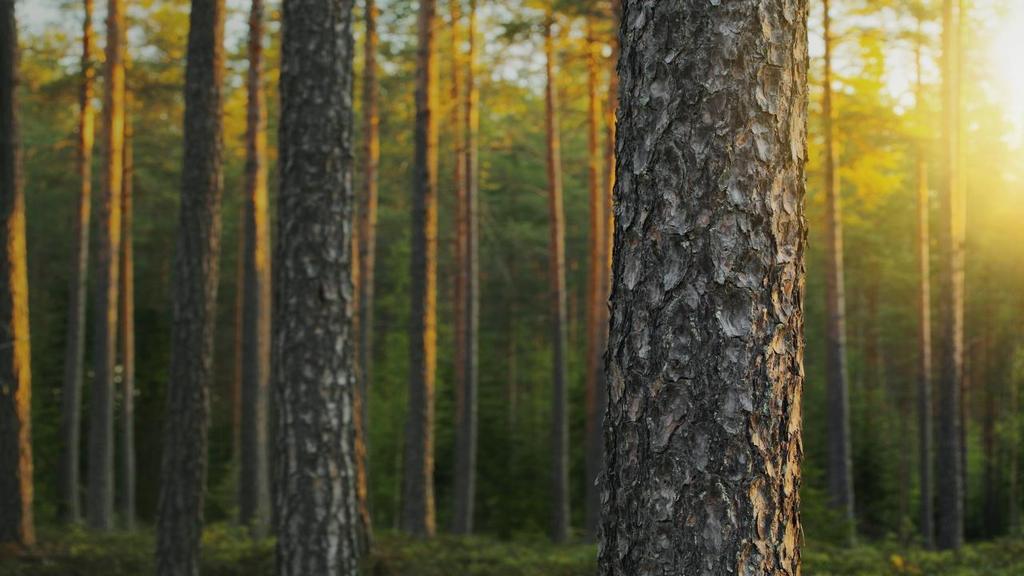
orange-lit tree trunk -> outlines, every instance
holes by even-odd
[[[553,541],[562,542],[567,539],[570,527],[568,428],[567,319],[565,261],[565,222],[563,200],[560,144],[555,62],[554,15],[549,12],[544,23],[544,45],[546,78],[545,99],[546,105],[545,118],[550,225],[549,265],[553,360],[552,389],[552,501],[551,536]]]
[[[599,492],[595,483],[600,472],[603,453],[601,438],[603,410],[603,358],[606,330],[602,311],[607,305],[604,289],[607,259],[605,255],[607,219],[601,170],[602,157],[600,152],[599,127],[601,120],[601,106],[598,86],[600,46],[595,36],[593,17],[588,15],[586,23],[586,47],[588,90],[588,107],[587,122],[588,142],[589,232],[589,253],[586,313],[587,342],[585,384],[585,462],[586,472],[585,498],[586,530],[589,538],[595,538],[600,512]]]
[[[263,0],[252,0],[250,13],[248,49],[249,67],[247,82],[248,97],[243,232],[245,247],[243,258],[244,276],[243,286],[241,411],[240,434],[239,520],[255,537],[264,535],[270,520],[270,498],[268,452],[268,391],[270,372],[270,321],[271,307],[269,205],[267,178],[266,106],[263,85]]]
[[[136,466],[134,435],[135,355],[133,221],[133,177],[134,173],[133,148],[133,125],[131,115],[133,99],[126,82],[123,163],[122,212],[123,223],[122,230],[120,283],[120,349],[122,370],[121,381],[122,408],[121,413],[121,483],[118,495],[119,511],[125,528],[130,531],[135,527],[136,493]]]
[[[81,402],[84,361],[90,223],[91,217],[92,167],[94,136],[94,115],[92,105],[95,74],[94,67],[93,0],[84,0],[78,140],[78,165],[80,185],[75,234],[75,250],[70,284],[62,398],[61,449],[59,472],[59,513],[62,520],[69,523],[79,522],[80,517],[79,477],[80,451]]]
[[[854,499],[849,417],[848,380],[846,357],[846,327],[841,204],[833,121],[832,54],[833,43],[829,0],[824,1],[825,71],[823,81],[823,113],[825,137],[825,174],[826,294],[826,360],[829,461],[828,472],[829,502],[848,524],[848,540],[854,539]]]
[[[939,245],[941,268],[940,322],[942,333],[941,366],[939,382],[936,465],[937,471],[937,503],[936,544],[941,549],[957,549],[962,546],[964,523],[960,408],[963,361],[963,267],[962,202],[960,197],[957,87],[957,50],[954,0],[943,0],[943,122],[942,157],[946,170],[940,197]]]
[[[433,435],[436,356],[437,244],[437,165],[438,121],[437,68],[435,43],[436,0],[422,0],[419,7],[417,64],[415,97],[416,111],[414,148],[411,258],[410,262],[411,294],[409,394],[404,447],[401,526],[404,531],[419,536],[433,536],[436,527],[433,485]]]
[[[209,390],[212,379],[214,337],[220,241],[220,214],[222,195],[222,91],[224,72],[223,32],[224,28],[224,0],[193,0],[190,18],[185,85],[184,145],[181,197],[172,290],[172,312],[171,349],[160,488],[157,518],[156,575],[161,576],[198,575],[207,464]]]
[[[105,156],[100,216],[95,310],[96,314],[93,367],[95,375],[90,394],[90,413],[88,475],[88,522],[91,529],[108,530],[112,527],[114,499],[114,424],[113,420],[115,365],[117,351],[119,267],[122,219],[121,205],[123,170],[124,106],[124,51],[125,43],[124,20],[124,0],[108,0],[105,76],[105,94],[103,115]]]
[[[4,240],[0,252],[0,324],[6,327],[0,334],[0,419],[0,544],[32,546],[35,540],[32,506],[33,500],[33,471],[31,437],[31,383],[27,264],[26,260],[24,199],[22,189],[16,95],[18,57],[17,30],[13,1],[2,1],[0,5],[0,236]]]

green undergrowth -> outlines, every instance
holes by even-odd
[[[553,545],[541,539],[502,541],[491,538],[442,536],[428,541],[411,540],[394,534],[382,534],[377,539],[374,551],[364,570],[366,576],[592,576],[596,574],[596,547],[587,544]],[[803,548],[803,574],[811,576],[885,576],[889,575],[992,576],[1024,575],[1024,540],[1004,540],[995,542],[973,544],[958,552],[928,552],[918,549],[903,549],[892,543],[862,545],[849,550],[810,543]],[[153,536],[151,531],[97,535],[76,528],[62,531],[47,529],[40,534],[40,543],[31,553],[16,557],[0,557],[0,576],[140,576],[153,574]],[[273,541],[250,541],[239,529],[217,524],[206,531],[203,540],[202,575],[207,576],[273,576]]]

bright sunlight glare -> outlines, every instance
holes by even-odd
[[[1016,121],[1021,121],[1024,111],[1024,55],[1024,2],[1015,1],[1004,22],[997,25],[996,34],[991,46],[991,56],[996,66],[1000,89],[1006,91],[1003,95],[1004,100],[1011,109]]]

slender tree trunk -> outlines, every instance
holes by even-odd
[[[133,223],[133,182],[134,168],[132,144],[134,135],[131,111],[133,100],[131,93],[126,87],[123,160],[123,188],[121,209],[123,216],[120,281],[120,346],[122,369],[121,383],[122,387],[121,438],[121,484],[119,494],[119,511],[126,530],[133,531],[135,527],[136,493],[136,465],[134,435],[135,357]]]
[[[248,50],[249,66],[247,81],[248,98],[243,233],[245,248],[243,256],[244,280],[240,288],[243,293],[242,320],[241,441],[239,489],[239,520],[256,538],[265,535],[270,519],[268,448],[268,391],[270,372],[270,319],[271,310],[269,214],[267,175],[266,107],[263,86],[263,0],[252,0],[250,13]]]
[[[1007,410],[1010,415],[1010,432],[1008,436],[1009,484],[1009,497],[1008,512],[1009,534],[1013,537],[1018,537],[1021,531],[1020,520],[1020,443],[1021,435],[1020,431],[1021,423],[1019,412],[1019,399],[1020,375],[1013,369],[1009,383],[1009,389]]]
[[[510,301],[508,320],[508,337],[506,343],[507,375],[507,383],[506,387],[508,415],[508,438],[515,440],[518,425],[519,399],[519,369],[517,332],[514,306]]]
[[[544,43],[546,66],[546,92],[547,173],[549,189],[550,245],[549,262],[553,359],[552,387],[553,391],[552,408],[552,541],[562,542],[568,538],[570,523],[568,444],[569,440],[568,419],[567,320],[565,266],[565,222],[562,185],[561,158],[555,63],[554,15],[549,12],[544,25],[545,34]]]
[[[456,331],[461,334],[463,350],[456,356],[462,367],[456,371],[460,379],[457,411],[456,488],[454,528],[456,533],[472,534],[476,482],[477,432],[479,285],[478,280],[478,198],[479,194],[478,171],[479,92],[476,82],[476,0],[469,0],[468,55],[465,63],[466,87],[464,93],[459,93],[456,81],[454,88],[456,107],[462,109],[461,124],[456,130],[456,148],[462,148],[461,161],[464,183],[458,187],[460,200],[458,235],[462,240],[459,247],[462,306],[457,309],[457,321],[461,328]],[[465,143],[460,142],[464,133]]]
[[[834,144],[832,70],[832,38],[829,0],[824,0],[825,70],[824,74],[823,107],[825,138],[825,191],[826,195],[825,222],[826,246],[826,349],[827,407],[829,430],[829,461],[828,476],[830,505],[841,513],[848,524],[848,539],[851,543],[855,536],[851,446],[850,439],[848,376],[846,358],[846,328],[842,221],[839,177],[837,167],[837,152]]]
[[[358,304],[353,293],[351,237],[356,210],[352,187],[353,127],[352,93],[354,48],[351,0],[296,0],[284,4],[282,52],[280,147],[281,182],[278,203],[278,228],[275,269],[274,380],[278,427],[275,495],[277,547],[277,574],[284,576],[345,576],[358,574],[362,544],[357,491],[356,420],[358,333],[351,322]]]
[[[586,529],[588,538],[595,539],[600,512],[600,503],[596,480],[600,472],[603,452],[601,441],[602,404],[598,400],[604,393],[600,390],[606,327],[601,323],[602,309],[607,306],[604,288],[607,260],[604,254],[607,236],[605,226],[607,222],[601,168],[602,157],[599,148],[599,126],[601,119],[601,109],[598,85],[598,62],[600,47],[595,37],[593,17],[588,16],[586,41],[588,88],[588,177],[590,214],[588,279],[586,313],[587,347],[585,383],[586,416],[585,439],[586,486],[585,497]]]
[[[0,0],[0,235],[3,239],[4,250],[0,250],[0,323],[7,328],[0,333],[0,544],[12,543],[28,547],[36,543],[33,516],[33,470],[31,436],[31,377],[27,266],[25,239],[25,207],[23,194],[16,92],[18,77],[18,43],[14,1]]]
[[[960,222],[962,206],[959,196],[958,133],[959,116],[956,103],[956,24],[952,0],[943,1],[943,163],[947,167],[940,201],[940,242],[942,290],[941,295],[942,363],[939,382],[938,442],[936,457],[937,473],[937,546],[941,549],[957,549],[962,545],[964,522],[960,423],[960,402],[963,361],[963,248]]]
[[[82,379],[83,381],[90,224],[91,216],[92,166],[94,135],[94,116],[92,106],[95,72],[93,65],[94,56],[93,13],[93,0],[84,0],[84,18],[83,23],[78,142],[78,165],[80,184],[75,234],[75,248],[69,293],[69,307],[64,365],[65,369],[62,394],[61,449],[59,476],[59,513],[64,522],[75,523],[80,520],[79,476]]]
[[[403,530],[417,536],[432,536],[435,531],[433,436],[436,353],[437,241],[437,68],[435,44],[436,0],[422,0],[419,5],[416,92],[416,109],[412,220],[411,294],[409,402],[405,433],[401,525]]]
[[[924,546],[928,549],[934,548],[934,495],[932,475],[933,458],[932,344],[931,326],[930,241],[929,218],[930,206],[924,143],[919,141],[916,146],[917,226],[917,252],[919,281],[918,381],[918,392],[920,499],[920,529]],[[918,42],[915,49],[916,89],[916,106],[919,118],[924,119],[921,51],[923,39],[920,19],[918,25]]]
[[[124,106],[124,37],[124,0],[109,0],[107,8],[107,35],[103,124],[105,163],[99,227],[100,237],[97,269],[100,273],[96,285],[96,318],[94,344],[94,380],[91,391],[90,404],[88,515],[89,527],[98,530],[110,530],[113,521],[114,491],[114,385],[117,348],[119,267],[122,219],[121,205],[123,170]]]
[[[373,373],[373,323],[376,244],[376,231],[378,215],[378,167],[380,154],[379,133],[379,90],[377,76],[377,57],[378,43],[377,22],[378,10],[374,0],[365,0],[364,19],[365,23],[364,40],[363,103],[363,125],[364,139],[363,162],[363,191],[359,213],[359,314],[359,354],[360,384],[358,390],[360,402],[362,451],[359,466],[361,476],[359,481],[361,497],[360,512],[366,544],[372,542],[372,524],[369,506],[368,486],[366,478],[369,472],[369,396]]]
[[[711,9],[691,3],[626,0],[622,21],[621,94],[612,319],[607,367],[609,407],[605,424],[606,472],[599,573],[606,576],[642,574],[800,574],[799,489],[800,485],[805,225],[803,217],[807,65],[806,2],[732,0],[726,9]]]
[[[222,91],[224,71],[223,33],[224,29],[224,0],[192,0],[185,84],[184,157],[179,225],[175,258],[172,303],[173,310],[168,391],[157,524],[157,575],[162,576],[197,575],[199,570],[199,548],[203,519],[203,507],[207,468],[207,441],[209,410],[209,387],[213,377],[212,370],[220,239],[220,213],[222,197]]]

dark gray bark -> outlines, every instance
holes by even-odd
[[[936,525],[936,544],[941,549],[957,549],[962,545],[964,524],[960,407],[963,372],[963,253],[962,202],[959,183],[959,160],[956,62],[957,58],[956,25],[953,0],[943,0],[943,162],[946,167],[939,208],[939,244],[941,268],[940,319],[942,333],[937,432],[936,469],[937,514]]]
[[[563,542],[568,538],[570,526],[569,477],[568,377],[567,358],[568,349],[565,262],[565,221],[563,200],[559,120],[555,71],[554,16],[549,13],[544,24],[544,44],[546,68],[546,122],[548,195],[550,224],[549,264],[553,359],[552,360],[552,426],[551,443],[552,455],[551,474],[552,478],[551,539],[556,542]]]
[[[59,471],[59,515],[64,522],[73,523],[80,521],[79,471],[82,380],[83,382],[90,225],[91,216],[92,168],[94,136],[94,115],[92,107],[95,73],[93,62],[94,39],[92,21],[94,0],[83,0],[84,9],[79,109],[78,162],[80,185],[75,235],[75,247],[69,291],[69,303],[64,364],[65,369],[62,393],[61,448]]]
[[[825,218],[826,252],[826,371],[829,461],[828,470],[829,505],[840,512],[848,524],[848,538],[852,540],[854,533],[854,494],[853,490],[846,347],[846,326],[842,221],[839,177],[837,167],[837,153],[834,143],[832,92],[832,66],[831,59],[833,43],[829,2],[824,0],[825,69],[823,81],[823,112],[825,131],[825,189],[826,197]]]
[[[18,40],[13,0],[0,0],[0,236],[3,248],[0,252],[0,325],[8,327],[0,333],[0,544],[32,546],[35,540],[32,506],[33,498],[33,470],[31,438],[31,383],[27,267],[25,244],[25,220],[16,96],[18,77]]]
[[[274,504],[277,540],[277,575],[286,576],[358,574],[361,541],[357,495],[356,443],[357,333],[352,323],[357,304],[352,278],[352,237],[354,230],[352,111],[353,61],[352,0],[294,0],[284,3],[283,18],[281,96],[282,111],[279,136],[281,174],[275,256],[274,389],[277,418]]]
[[[192,0],[185,83],[184,151],[181,198],[173,280],[171,352],[157,526],[157,575],[162,576],[185,576],[198,574],[204,498],[207,470],[207,441],[209,410],[209,390],[213,375],[213,350],[221,228],[220,215],[223,188],[222,167],[222,112],[224,0]]]
[[[267,176],[266,108],[263,87],[263,0],[252,0],[250,13],[248,49],[249,67],[247,79],[248,102],[247,115],[245,187],[243,202],[243,231],[245,247],[243,256],[241,382],[239,509],[239,520],[256,537],[265,535],[270,519],[270,498],[268,452],[268,403],[270,368],[270,320],[271,308],[269,214]]]
[[[607,358],[608,402],[605,430],[606,475],[600,559],[601,575],[668,574],[799,574],[800,560],[799,488],[800,484],[805,224],[803,215],[807,68],[806,3],[783,0],[735,0],[719,4],[625,0],[621,32],[622,45],[612,320]]]
[[[107,36],[105,74],[105,92],[103,116],[105,157],[100,215],[96,290],[94,352],[93,366],[95,375],[90,394],[87,513],[89,527],[98,530],[112,529],[114,500],[114,384],[117,347],[119,273],[122,216],[121,207],[123,168],[124,76],[124,0],[109,0],[107,7]]]
[[[123,220],[122,233],[120,283],[120,349],[122,370],[121,381],[121,450],[120,489],[118,493],[119,512],[125,529],[129,531],[134,530],[136,509],[136,464],[134,434],[135,356],[133,219],[133,180],[134,170],[133,139],[134,135],[131,114],[132,95],[126,87],[123,158],[122,214]]]
[[[437,181],[437,67],[435,55],[436,0],[421,0],[419,9],[416,87],[416,111],[412,192],[412,234],[410,267],[411,289],[409,391],[403,465],[401,526],[404,531],[419,536],[433,536],[435,528],[433,436],[436,353]]]

